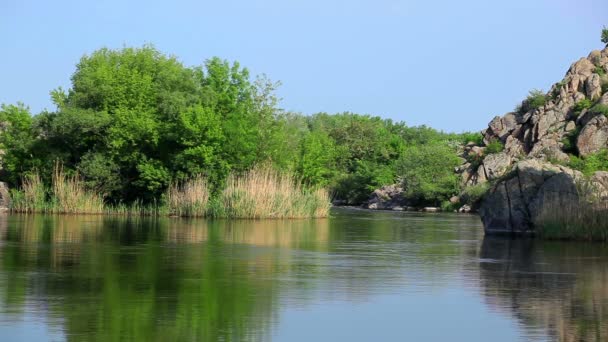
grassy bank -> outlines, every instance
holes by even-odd
[[[293,174],[279,172],[267,167],[255,168],[242,175],[230,175],[224,189],[216,194],[212,194],[205,178],[200,174],[182,183],[171,185],[158,203],[144,204],[137,202],[131,204],[107,205],[102,196],[87,188],[79,175],[67,175],[61,166],[57,165],[53,174],[50,188],[45,185],[37,172],[23,178],[21,190],[13,190],[11,194],[11,211],[23,213],[81,214],[99,214],[153,216],[163,216],[233,218],[296,218],[325,217],[329,214],[330,200],[327,190],[304,186]]]

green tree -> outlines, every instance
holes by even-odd
[[[451,196],[457,194],[459,189],[459,179],[454,172],[454,168],[460,165],[461,161],[452,148],[444,144],[436,144],[412,146],[407,148],[402,157],[397,163],[397,174],[401,178],[407,196],[418,201],[419,204],[426,204],[437,205],[446,200]]]
[[[604,27],[601,34],[601,41],[606,44],[608,45],[608,28]]]

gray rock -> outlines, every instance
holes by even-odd
[[[598,151],[603,148],[607,147],[608,135],[608,120],[604,115],[599,115],[592,118],[583,128],[578,136],[576,145],[579,152],[582,156],[585,156]]]
[[[599,75],[594,73],[591,76],[586,79],[585,86],[585,90],[587,98],[594,100],[602,96],[601,82],[600,77]]]
[[[487,180],[492,180],[501,177],[507,170],[510,165],[511,165],[512,159],[506,152],[499,152],[501,153],[491,154],[485,157],[482,164],[479,168],[483,168],[484,175]]]
[[[379,210],[391,209],[397,207],[402,207],[406,205],[406,200],[403,196],[403,189],[400,184],[394,184],[392,185],[384,186],[379,189],[375,190],[370,196],[367,202],[363,205],[365,208]]]
[[[549,206],[562,206],[566,204],[575,202],[579,200],[576,184],[583,179],[581,172],[533,159],[519,162],[515,166],[509,177],[498,182],[483,199],[479,210],[486,234],[530,234],[534,233],[535,226],[542,214],[544,209]]]
[[[460,213],[468,213],[472,212],[472,209],[470,205],[466,204],[459,208],[458,211]]]

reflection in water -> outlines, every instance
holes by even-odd
[[[567,242],[547,242],[531,240],[514,240],[502,238],[485,238],[482,245],[480,270],[482,286],[489,305],[498,310],[508,308],[531,330],[538,329],[546,331],[559,341],[608,341],[608,249],[602,244]]]
[[[0,337],[10,336],[11,328],[19,330],[24,340],[63,339],[78,341],[146,340],[153,341],[184,341],[298,340],[288,331],[311,331],[310,320],[289,320],[293,312],[310,312],[317,325],[339,318],[347,319],[349,330],[358,332],[348,340],[370,340],[359,332],[372,331],[374,340],[400,336],[412,340],[425,339],[485,340],[484,335],[496,341],[522,338],[600,341],[606,337],[605,310],[608,297],[605,287],[608,252],[599,244],[546,243],[484,238],[478,218],[469,216],[336,210],[330,219],[308,220],[211,220],[156,218],[127,218],[99,216],[0,216]],[[450,325],[461,316],[476,316],[495,324],[490,329],[472,319],[472,328],[463,326],[465,321]],[[352,325],[365,314],[356,307],[365,307],[382,320]],[[446,315],[445,299],[458,304],[454,316]],[[338,316],[322,317],[345,304],[349,308]],[[501,322],[514,319],[521,324],[496,326]],[[336,323],[323,327],[330,332],[341,327]],[[50,333],[35,332],[39,326],[45,326]],[[335,340],[329,332],[325,339]]]
[[[234,247],[243,244],[266,246],[323,248],[327,241],[328,220],[258,221],[217,221],[158,219],[128,219],[99,216],[36,216],[3,216],[0,222],[2,273],[0,284],[4,299],[2,306],[7,314],[20,315],[24,310],[41,309],[28,307],[44,303],[49,317],[61,317],[68,338],[80,340],[115,340],[120,338],[128,340],[223,340],[262,339],[268,331],[277,289],[270,276],[279,255]]]

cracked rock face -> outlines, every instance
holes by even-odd
[[[561,206],[579,200],[576,184],[582,177],[581,173],[562,166],[558,166],[538,160],[530,159],[516,164],[508,177],[496,183],[483,200],[479,210],[486,234],[530,234],[534,232],[534,224],[540,216],[544,207],[549,204]]]

